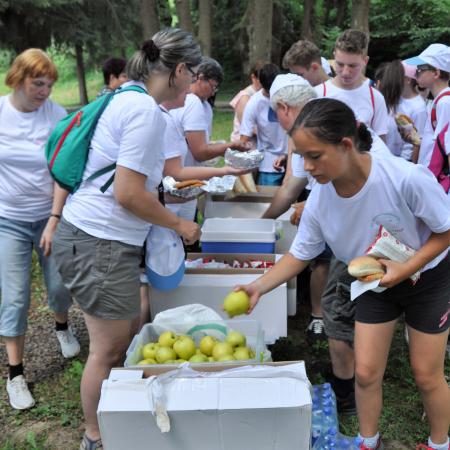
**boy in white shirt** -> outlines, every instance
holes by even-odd
[[[380,92],[370,86],[369,80],[363,74],[369,59],[367,54],[368,40],[367,34],[359,30],[347,29],[336,40],[334,52],[336,76],[315,87],[318,97],[328,97],[337,99],[347,104],[354,112],[358,121],[363,122],[384,140],[388,127],[388,114],[384,98]]]
[[[262,89],[252,96],[245,108],[240,129],[241,139],[244,143],[249,142],[256,127],[257,133],[257,148],[264,153],[264,158],[259,166],[258,181],[258,185],[269,185],[276,186],[281,185],[285,171],[283,167],[275,167],[274,163],[279,157],[287,152],[287,136],[278,122],[272,120],[270,116],[270,109],[269,90],[275,78],[280,72],[279,68],[274,64],[266,64],[260,69],[259,77]]]
[[[429,46],[418,56],[406,60],[405,63],[417,66],[416,75],[417,81],[420,87],[430,89],[434,98],[431,109],[428,115],[423,133],[419,154],[418,163],[428,167],[436,138],[439,133],[450,120],[450,89],[448,86],[450,75],[450,47],[443,44],[436,43]]]

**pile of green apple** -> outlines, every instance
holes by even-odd
[[[138,363],[139,365],[158,364],[180,364],[187,361],[194,363],[221,362],[230,361],[255,359],[255,353],[250,347],[246,346],[246,338],[244,334],[238,331],[230,330],[223,341],[221,341],[212,336],[208,335],[204,336],[199,342],[198,348],[193,339],[186,335],[177,335],[171,331],[166,331],[160,334],[157,342],[150,342],[143,346],[141,354],[142,360]]]

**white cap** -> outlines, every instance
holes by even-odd
[[[436,43],[430,45],[418,56],[413,57],[405,60],[404,63],[411,65],[418,66],[427,64],[433,67],[446,72],[450,72],[450,47],[443,44]]]
[[[284,74],[277,75],[272,84],[270,90],[269,94],[271,99],[280,89],[288,86],[292,86],[296,85],[303,86],[310,86],[310,83],[302,77],[295,74],[290,73]]]

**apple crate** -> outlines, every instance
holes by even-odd
[[[233,330],[241,332],[246,336],[247,344],[255,353],[255,358],[245,361],[254,362],[262,362],[266,361],[268,352],[264,343],[264,333],[259,322],[255,320],[247,319],[233,319],[231,320],[213,321],[189,323],[173,323],[155,324],[151,323],[145,324],[139,334],[134,337],[127,351],[124,367],[145,367],[137,365],[142,358],[142,349],[144,345],[150,342],[157,342],[159,335],[166,331],[172,331],[176,333],[190,336],[198,346],[203,336],[210,335],[215,337],[222,342],[229,331]],[[179,364],[158,364],[158,367],[172,366],[175,367]],[[213,365],[218,362],[210,362],[208,363],[191,363],[195,365],[200,364]],[[230,361],[230,363],[235,365],[236,361]],[[224,361],[220,364],[226,364]]]

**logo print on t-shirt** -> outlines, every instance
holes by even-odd
[[[401,225],[401,221],[400,217],[393,213],[381,213],[372,218],[372,222],[378,227],[381,225],[385,227],[392,235],[396,236],[400,233],[404,231],[404,229]]]

